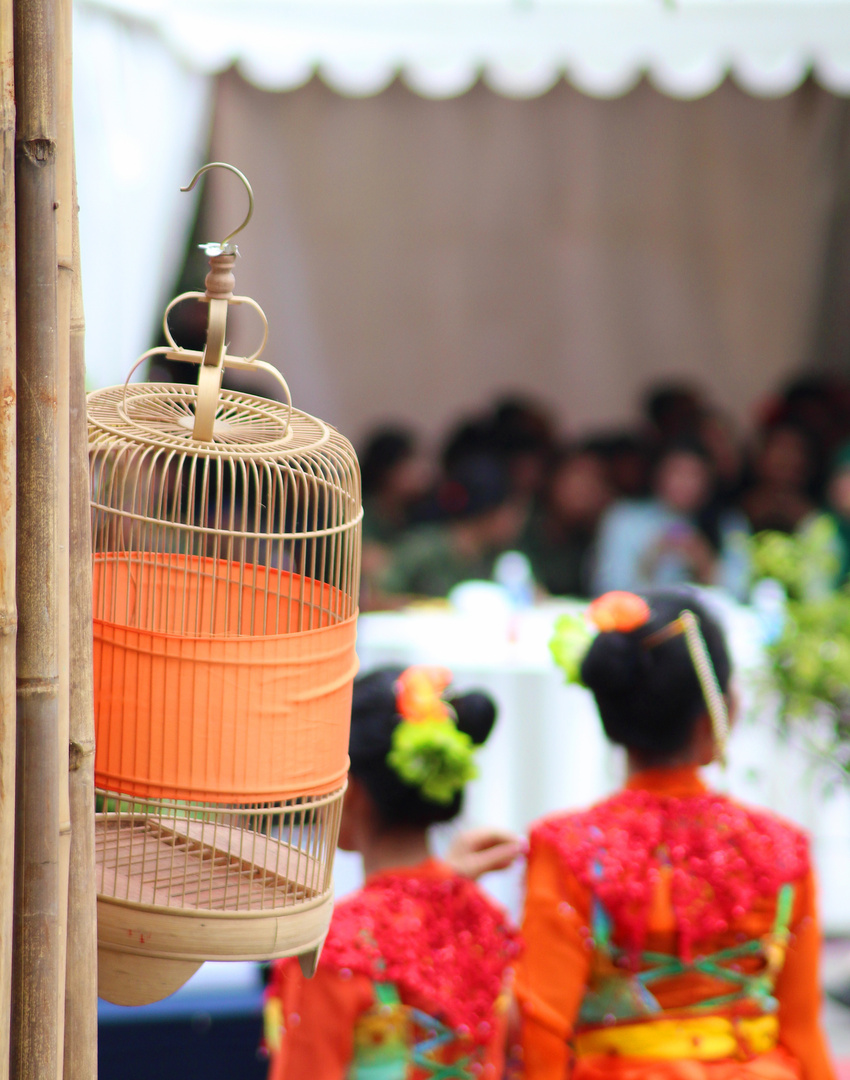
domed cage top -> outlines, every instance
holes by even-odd
[[[358,463],[349,442],[326,423],[281,402],[220,388],[224,367],[271,369],[256,357],[229,357],[223,342],[228,304],[254,302],[232,295],[233,249],[213,253],[206,294],[187,294],[211,305],[206,352],[198,355],[176,347],[154,351],[200,364],[200,386],[129,383],[89,394],[88,413],[92,494],[97,816],[96,827],[101,995],[125,1004],[154,999],[175,988],[205,959],[260,959],[307,953],[306,969],[313,968],[330,917],[332,866],[346,776],[360,560],[361,501]],[[145,909],[146,919],[126,916],[131,905]]]

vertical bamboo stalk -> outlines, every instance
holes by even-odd
[[[56,622],[57,458],[57,263],[55,201],[56,146],[54,65],[55,29],[53,0],[14,0],[15,93],[17,104],[16,146],[17,376],[17,594],[19,623],[17,643],[17,713],[16,826],[11,1064],[14,1080],[55,1080],[57,1070],[59,889],[58,874],[59,842],[58,667]]]
[[[0,186],[0,1080],[8,1080],[10,1047],[15,807],[15,718],[16,634],[15,567],[16,493],[15,489],[16,425],[15,243],[14,147],[15,129],[13,22],[13,0],[0,0],[0,174],[5,180]]]
[[[70,392],[70,466],[71,474],[70,537],[71,582],[70,605],[70,801],[72,830],[65,1008],[64,1080],[97,1080],[97,943],[95,875],[94,708],[92,642],[91,526],[85,390],[84,319],[80,263],[78,219],[74,211],[74,271],[71,314]]]
[[[57,650],[59,683],[58,687],[59,821],[59,900],[58,979],[57,1080],[62,1080],[64,1052],[66,953],[69,914],[68,893],[71,834],[68,776],[69,726],[69,607],[70,573],[69,560],[70,490],[69,395],[70,337],[73,271],[73,220],[74,216],[71,39],[71,0],[55,0],[56,24],[55,70],[56,130],[56,224],[58,273],[57,350],[57,432],[58,442],[57,477],[59,496],[57,516]]]

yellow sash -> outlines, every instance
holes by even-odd
[[[765,1053],[775,1048],[778,1041],[779,1024],[776,1015],[764,1015],[753,1018],[733,1018],[718,1016],[658,1020],[597,1029],[577,1034],[574,1039],[575,1052],[579,1057],[594,1054],[660,1059],[691,1059],[707,1061],[737,1058]]]

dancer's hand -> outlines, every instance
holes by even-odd
[[[447,852],[446,861],[459,874],[474,880],[486,873],[507,868],[519,857],[527,853],[527,843],[525,839],[505,830],[490,828],[465,829],[454,837]]]

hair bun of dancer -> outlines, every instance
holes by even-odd
[[[485,742],[496,720],[496,707],[488,695],[478,692],[443,697],[452,675],[443,669],[387,667],[372,672],[355,681],[350,742],[351,774],[366,787],[381,819],[387,824],[424,826],[453,819],[460,812],[464,784],[475,775],[473,749]]]
[[[721,692],[727,692],[730,675],[730,663],[721,628],[692,589],[668,588],[649,592],[643,597],[649,608],[649,619],[631,631],[600,632],[589,648],[581,666],[581,680],[594,693],[606,734],[611,741],[644,755],[670,757],[688,745],[695,723],[706,710],[706,702],[684,635],[680,633],[666,635],[661,632],[677,621],[684,609],[691,611],[697,619]]]

